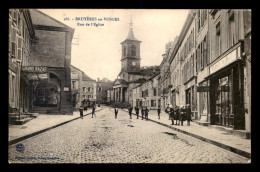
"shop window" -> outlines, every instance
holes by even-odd
[[[215,87],[215,93],[216,105],[215,109],[216,113],[215,112],[216,118],[216,124],[233,127],[234,125],[233,103],[232,82],[232,77],[233,76],[229,75],[222,78],[218,79],[217,85]]]

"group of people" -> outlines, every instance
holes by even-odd
[[[190,121],[192,121],[191,118],[191,108],[189,104],[185,105],[187,106],[183,106],[180,108],[179,106],[175,106],[175,108],[171,105],[168,104],[165,110],[165,112],[169,114],[169,120],[173,121],[172,122],[171,126],[172,125],[174,125],[174,119],[175,121],[175,125],[183,125],[183,121],[186,121],[187,119],[187,125],[190,126]]]
[[[80,112],[80,116],[82,120],[83,118],[83,112],[88,110],[87,107],[88,106],[82,106],[84,105],[80,106],[79,110]],[[92,119],[94,115],[96,117],[95,111],[96,109],[96,106],[94,103],[91,105],[92,111]]]
[[[139,119],[139,113],[141,109],[141,114],[142,120],[145,119],[149,120],[148,119],[148,114],[149,110],[147,106],[144,106],[140,108],[137,106],[134,107],[136,108],[131,107],[133,106],[129,106],[128,111],[130,118],[131,119],[132,119],[132,115],[133,109],[135,110],[135,115],[136,113],[137,117],[136,119]],[[117,118],[118,110],[118,108],[116,107],[114,108],[115,118]]]

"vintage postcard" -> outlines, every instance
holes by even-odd
[[[9,93],[8,130],[8,163],[13,164],[23,163],[30,164],[38,163],[47,164],[67,163],[88,164],[141,164],[220,163],[228,164],[233,163],[246,164],[251,163],[251,10],[221,9],[9,9],[8,74]]]

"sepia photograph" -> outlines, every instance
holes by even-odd
[[[9,8],[8,57],[8,164],[15,164],[251,164],[251,23],[252,13],[251,9],[59,9]]]

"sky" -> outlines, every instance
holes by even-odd
[[[133,25],[133,30],[135,38],[141,41],[140,52],[141,62],[141,66],[150,66],[159,65],[162,60],[162,56],[165,52],[165,46],[167,42],[174,41],[175,37],[179,35],[183,26],[189,10],[171,9],[38,9],[41,11],[59,21],[75,29],[72,45],[71,56],[71,64],[83,71],[90,77],[95,80],[98,78],[107,78],[110,80],[115,80],[121,69],[121,42],[125,40],[128,34],[129,29],[130,17],[132,17]],[[103,19],[106,18],[117,18],[119,21],[108,21]],[[95,23],[103,24],[103,26],[93,26]],[[76,17],[80,17],[81,20],[76,21]],[[86,20],[89,19],[96,19],[96,21]],[[69,18],[69,20],[65,20],[65,18]],[[78,25],[79,23],[85,26]],[[87,23],[91,26],[86,26]]]

